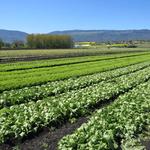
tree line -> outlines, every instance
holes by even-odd
[[[14,49],[19,48],[24,48],[41,49],[56,49],[63,48],[61,49],[66,48],[73,48],[74,44],[73,40],[72,40],[71,36],[67,35],[55,35],[39,34],[31,34],[27,36],[26,42],[20,41],[15,41],[11,43],[9,43],[3,42],[0,38],[0,49],[5,48],[10,48]]]
[[[15,41],[11,43],[5,42],[4,41],[0,39],[0,49],[12,49],[23,48],[27,48],[27,45],[23,42],[25,41]]]
[[[34,35],[36,34],[30,34],[32,35],[28,35],[27,39],[27,43],[28,47],[32,48],[43,49],[49,48],[51,49],[55,48],[53,49],[62,48],[72,48],[73,46],[73,42],[72,38],[68,35],[52,35],[38,34]]]

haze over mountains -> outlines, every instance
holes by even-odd
[[[0,29],[0,39],[1,39],[5,42],[11,43],[12,42],[18,40],[22,41],[26,41],[26,38],[28,34],[24,32],[21,31],[7,30]]]
[[[51,32],[47,34],[55,34],[59,35],[64,34],[71,35],[74,41],[93,41],[97,42],[110,41],[133,40],[150,40],[150,30],[146,29],[141,29],[143,30],[73,30],[57,31]],[[1,39],[5,42],[12,42],[18,40],[22,41],[26,41],[26,36],[27,38],[28,33],[23,32],[19,31],[5,30],[0,30],[0,39]]]
[[[67,34],[72,36],[75,41],[94,41],[98,42],[105,41],[112,41],[129,40],[150,40],[150,30],[149,30],[143,29],[145,30],[77,30],[59,31],[51,32],[51,34]]]

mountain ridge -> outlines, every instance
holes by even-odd
[[[0,39],[1,39],[5,42],[11,43],[17,40],[22,41],[26,42],[24,41],[26,41],[26,36],[27,38],[28,33],[20,31],[14,30],[10,30],[0,29]]]
[[[150,30],[148,29],[139,29],[141,30],[135,29],[132,29],[128,30],[71,30],[59,31],[55,31],[48,34],[57,34],[61,35],[62,34],[66,34],[71,35],[75,42],[76,41],[85,41],[100,42],[111,41],[132,40],[150,40]]]
[[[148,29],[138,29],[120,30],[83,30],[75,29],[77,30],[72,30],[56,31],[50,32],[46,34],[52,34],[52,35],[56,34],[57,35],[66,34],[72,36],[73,40],[76,42],[85,41],[98,42],[115,41],[120,41],[125,40],[123,41],[132,40],[150,40],[150,30]],[[5,42],[7,42],[12,43],[12,42],[17,40],[26,42],[26,38],[28,34],[28,33],[20,31],[14,30],[10,30],[0,29],[0,39],[1,39]]]

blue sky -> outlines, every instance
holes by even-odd
[[[30,33],[45,33],[57,30],[83,29],[150,29],[150,0],[0,0],[0,29],[19,30],[24,31]]]

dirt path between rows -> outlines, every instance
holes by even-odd
[[[82,125],[82,124],[87,122],[87,117],[80,117],[76,122],[72,124],[68,122],[67,123],[52,131],[51,131],[47,128],[36,136],[29,139],[20,144],[14,147],[19,149],[16,150],[56,150],[57,148],[57,144],[59,140],[63,137],[68,134],[70,134]],[[13,148],[11,146],[7,145],[2,145],[4,146],[0,146],[0,150],[13,150]]]
[[[142,143],[146,148],[146,150],[150,150],[150,139],[146,141],[143,141]]]

